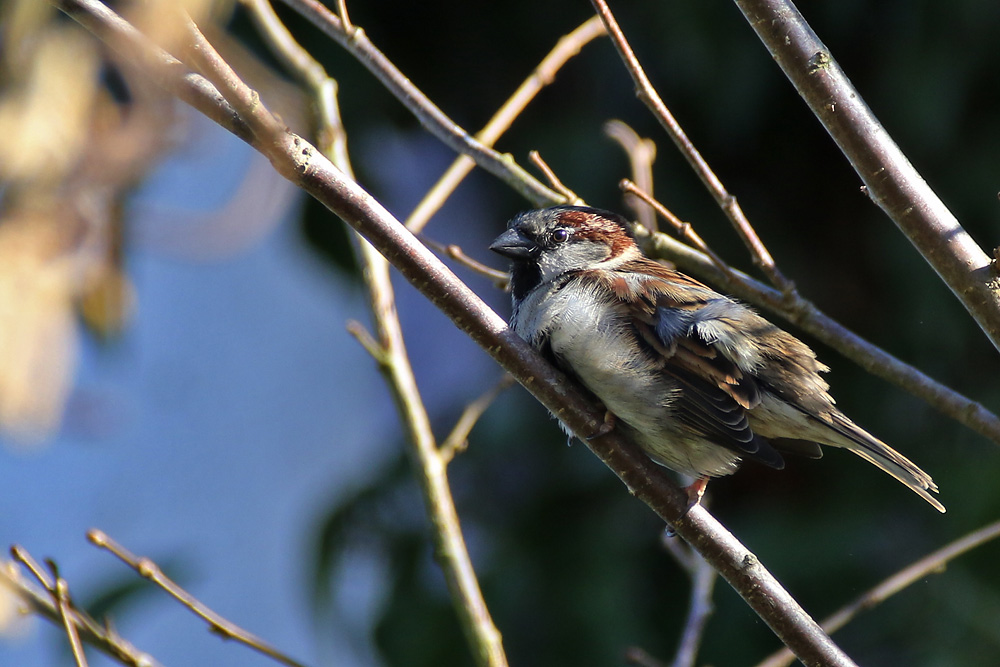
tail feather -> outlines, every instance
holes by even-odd
[[[930,492],[937,493],[939,489],[931,477],[908,459],[885,443],[863,430],[841,413],[834,411],[830,416],[832,422],[827,425],[844,438],[825,443],[846,448],[876,466],[910,488],[940,512],[944,513],[946,509]]]

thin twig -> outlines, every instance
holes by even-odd
[[[732,223],[738,234],[751,254],[754,264],[760,267],[770,282],[784,294],[793,294],[795,285],[781,273],[770,254],[743,213],[736,198],[729,193],[685,133],[649,80],[605,0],[592,0],[593,5],[604,22],[610,36],[636,86],[637,97],[647,105]]]
[[[422,234],[418,237],[423,243],[437,252],[455,260],[475,273],[491,279],[496,286],[501,289],[506,289],[509,279],[509,274],[492,268],[466,255],[460,246],[453,244],[443,244]]]
[[[829,634],[833,634],[863,612],[871,609],[920,580],[932,574],[943,572],[947,563],[959,556],[985,543],[1000,537],[1000,520],[977,530],[929,554],[896,573],[843,607],[822,621],[821,625]],[[785,667],[791,664],[795,658],[787,649],[781,649],[759,663],[756,667]]]
[[[88,540],[97,547],[107,550],[133,569],[141,576],[151,581],[209,624],[211,630],[226,639],[233,639],[282,664],[292,667],[304,667],[303,663],[298,662],[255,635],[241,628],[212,610],[164,574],[157,564],[149,558],[137,556],[98,529],[91,529],[87,534]]]
[[[666,550],[670,553],[686,572],[691,581],[691,590],[688,614],[671,667],[694,667],[708,619],[714,610],[712,599],[717,573],[700,554],[678,540],[664,535],[661,542]]]
[[[553,81],[557,72],[569,59],[578,54],[583,47],[597,37],[606,34],[603,23],[594,15],[569,34],[562,37],[551,51],[493,116],[475,138],[484,145],[492,147],[539,91]],[[407,228],[418,234],[434,214],[443,204],[475,165],[474,161],[466,155],[460,155],[431,189],[427,192],[406,221]]]
[[[979,325],[996,348],[1000,351],[1000,287],[991,268],[991,258],[972,238],[915,169],[873,114],[828,49],[813,31],[790,0],[736,0],[737,5],[772,56],[848,159],[864,183],[867,192],[916,247]]]
[[[502,392],[508,388],[514,383],[514,379],[509,375],[505,375],[492,388],[466,406],[452,430],[439,447],[440,456],[447,466],[457,453],[464,451],[468,444],[468,437],[471,431],[483,414]]]
[[[621,120],[614,119],[605,123],[604,131],[607,136],[613,139],[623,148],[630,162],[631,179],[640,190],[652,196],[653,190],[653,175],[652,168],[656,155],[656,144],[650,139],[640,137],[631,127]],[[634,194],[626,193],[625,203],[634,213],[638,222],[652,232],[658,231],[655,211],[648,203],[638,199]]]
[[[72,612],[73,606],[70,599],[68,583],[60,575],[55,561],[49,560],[48,565],[55,582],[54,590],[50,591],[53,595],[63,628],[68,638],[73,656],[77,667],[87,667],[87,662],[84,651]]]
[[[550,205],[561,201],[560,196],[546,187],[517,164],[510,155],[503,155],[480,143],[446,115],[435,105],[370,42],[362,29],[356,26],[353,31],[347,32],[341,20],[317,0],[282,0],[288,5],[345,48],[415,115],[424,127],[445,144],[457,152],[469,155],[478,165],[502,180],[535,205]]]
[[[39,588],[24,580],[14,562],[0,569],[0,577],[18,597],[26,610],[41,616],[65,629],[66,619],[72,624],[79,639],[91,645],[122,664],[131,667],[160,667],[159,663],[150,655],[138,650],[107,625],[103,626],[83,611],[72,606],[71,602],[61,611],[55,599],[56,584],[23,547],[14,544],[11,548],[11,553],[15,560],[25,566],[45,589]]]
[[[565,202],[574,205],[580,205],[586,202],[564,184],[536,150],[529,151],[529,160],[541,171],[548,181],[553,190],[560,193],[563,197]]]
[[[461,624],[478,665],[503,667],[507,664],[499,632],[493,622],[483,597],[467,550],[445,470],[447,462],[441,457],[410,363],[397,313],[388,262],[359,234],[358,250],[377,333],[374,337],[360,323],[350,322],[348,328],[375,358],[393,393],[402,421],[407,432],[433,531],[431,536]],[[273,40],[270,31],[278,27],[268,17],[262,16],[258,21],[273,48],[284,51],[284,58],[298,78],[310,86],[318,97],[331,88],[327,83],[331,80],[319,64],[282,28]],[[346,147],[346,134],[334,95],[320,106],[320,148],[344,174],[353,180],[353,173]],[[259,0],[249,6],[255,11],[265,10]],[[341,16],[346,18],[346,6],[340,2]]]
[[[683,221],[647,192],[626,178],[619,183],[620,189],[644,202],[672,226],[677,234],[703,253],[708,256],[718,269],[727,273],[731,273],[733,269],[718,255],[713,251],[694,229],[689,222]]]

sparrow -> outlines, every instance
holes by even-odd
[[[778,469],[784,468],[783,452],[819,459],[823,445],[845,448],[893,476],[941,512],[946,508],[930,493],[939,491],[931,477],[891,447],[855,424],[837,408],[820,373],[829,370],[806,344],[764,319],[752,309],[683,274],[645,257],[630,234],[627,221],[615,213],[582,206],[559,206],[517,214],[489,248],[511,261],[510,278],[513,306],[510,327],[565,373],[577,380],[606,407],[605,425],[592,438],[618,428],[656,463],[698,480],[687,489],[693,503],[699,500],[709,478],[732,474],[745,458]]]

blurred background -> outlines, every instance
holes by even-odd
[[[391,401],[371,359],[344,328],[349,318],[368,322],[367,306],[344,225],[277,176],[251,149],[115,62],[87,33],[40,2],[5,0],[0,18],[0,541],[57,561],[78,603],[111,614],[121,635],[165,664],[262,665],[270,661],[209,634],[202,623],[83,537],[94,526],[160,566],[222,615],[312,665],[472,665],[430,548],[427,525]],[[860,181],[777,68],[733,3],[684,1],[611,4],[654,84],[803,295],[847,327],[992,410],[1000,408],[998,353],[897,229],[859,190]],[[663,526],[584,446],[572,445],[525,391],[513,387],[488,411],[448,470],[474,563],[512,664],[618,665],[631,645],[668,660],[675,649],[687,607],[688,579],[659,544]],[[876,469],[841,451],[775,471],[754,466],[709,485],[709,506],[817,618],[825,615],[916,558],[1000,517],[1000,448],[805,336],[832,370],[828,378],[841,409],[933,474],[949,512],[942,516]],[[989,2],[806,1],[798,6],[913,163],[984,249],[997,245],[1000,125],[995,100],[1000,7]],[[523,163],[537,149],[563,181],[593,205],[624,210],[616,182],[629,175],[627,159],[601,128],[616,117],[657,142],[655,193],[733,265],[754,272],[729,224],[639,101],[609,41],[597,40],[566,66],[497,145]],[[541,17],[537,3],[392,2],[351,3],[351,18],[443,110],[469,131],[477,131],[556,42],[593,13],[588,2],[551,0]],[[968,665],[1000,657],[1000,544],[978,549],[849,625],[835,639],[861,665]],[[339,82],[342,111],[358,180],[398,217],[404,218],[453,159],[353,58],[279,6],[291,29]],[[467,402],[498,381],[500,369],[409,286],[397,280],[400,313],[417,376],[439,437],[446,435]],[[476,171],[431,221],[425,235],[502,269],[484,247],[526,202],[489,175]],[[225,29],[208,37],[293,128],[309,133],[309,100],[288,81],[239,6],[215,5],[205,15]],[[772,634],[725,584],[719,584],[701,653],[701,664],[751,665],[778,646]],[[0,665],[71,665],[64,635],[43,620],[17,617],[0,588]],[[459,267],[457,273],[505,317],[509,299],[487,280]],[[114,664],[92,652],[91,665]]]

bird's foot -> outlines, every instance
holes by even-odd
[[[684,488],[688,498],[688,510],[699,504],[705,492],[709,479],[706,477],[700,477],[695,482]]]
[[[593,440],[608,434],[615,429],[616,417],[612,412],[606,410],[602,424],[598,427],[596,431],[587,437],[587,440]]]

